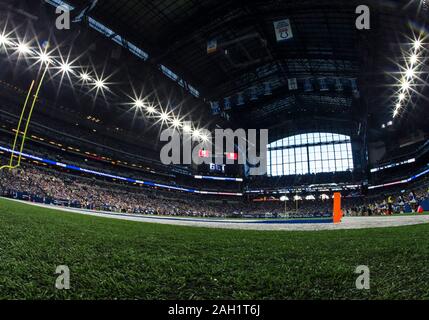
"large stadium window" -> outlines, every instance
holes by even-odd
[[[353,169],[353,160],[351,146],[351,140],[349,136],[339,134],[322,132],[314,132],[287,137],[270,143],[267,147],[267,171],[269,175],[274,176],[330,172],[341,172]]]

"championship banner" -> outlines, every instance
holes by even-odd
[[[343,90],[343,86],[342,82],[340,78],[337,78],[335,82],[335,90],[338,92],[342,92]]]
[[[257,100],[258,99],[257,92],[257,87],[252,87],[251,89],[250,96],[250,100],[253,101]]]
[[[298,85],[297,80],[296,78],[291,78],[289,79],[288,80],[288,86],[289,90],[296,90],[298,89]]]
[[[212,108],[212,113],[213,115],[217,115],[220,114],[220,109],[219,102],[215,101],[214,102],[210,102],[211,110]]]
[[[239,106],[243,105],[245,104],[244,99],[243,92],[241,92],[237,94],[237,101],[236,105]]]
[[[310,79],[305,79],[304,84],[304,91],[307,92],[312,92],[313,90],[313,86]]]
[[[321,93],[322,92],[329,91],[329,89],[327,83],[326,78],[319,78],[319,84]]]
[[[276,36],[277,42],[281,42],[293,38],[293,34],[289,19],[286,19],[282,20],[273,22],[274,27]]]
[[[230,110],[232,106],[231,99],[230,97],[226,97],[225,99],[224,97],[224,110]]]
[[[265,82],[264,85],[264,95],[267,96],[272,95],[271,83],[269,82]]]
[[[357,86],[357,80],[353,78],[354,79],[350,79],[351,87],[353,94],[356,99],[360,97],[360,93]]]

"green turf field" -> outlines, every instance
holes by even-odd
[[[429,225],[421,225],[383,229],[326,231],[320,232],[272,232],[210,229],[182,227],[125,221],[86,216],[30,206],[0,199],[0,298],[29,299],[110,299],[114,298],[123,299],[288,299],[321,298],[325,299],[368,298],[374,299],[389,298],[429,298],[429,272],[427,272],[429,256]],[[355,289],[355,267],[362,264],[371,267],[371,288],[368,292]],[[54,289],[56,265],[68,265],[71,271],[70,291]]]

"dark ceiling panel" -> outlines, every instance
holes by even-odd
[[[401,55],[400,44],[404,34],[409,34],[412,18],[400,11],[410,1],[365,1],[371,8],[371,31],[360,31],[355,28],[356,7],[363,2],[359,0],[328,0],[250,1],[234,0],[224,1],[208,0],[204,1],[192,0],[104,0],[98,2],[91,15],[118,33],[137,44],[150,55],[150,62],[167,66],[199,90],[206,101],[220,100],[269,81],[272,85],[273,97],[260,99],[230,112],[236,123],[249,126],[283,114],[307,113],[310,117],[315,113],[334,113],[341,117],[348,113],[358,117],[366,117],[368,112],[373,118],[384,117],[391,111],[386,107],[391,93],[387,88],[373,89],[382,83],[386,85],[384,73],[392,67],[391,61]],[[361,94],[359,99],[341,92],[331,98],[318,92],[310,93],[299,92],[291,94],[285,89],[289,77],[300,79],[311,77],[328,77],[357,78]],[[285,17],[290,19],[294,34],[294,40],[282,44],[276,42],[272,22]],[[224,48],[228,53],[206,54],[207,41],[215,37],[220,44],[229,43]],[[89,1],[69,0],[73,4],[83,6]],[[230,44],[238,39],[242,39],[235,44]],[[358,112],[363,108],[366,112]]]

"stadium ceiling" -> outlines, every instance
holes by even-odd
[[[233,99],[242,93],[262,88],[269,82],[269,94],[262,94],[240,106],[234,107],[228,112],[235,124],[249,127],[270,126],[292,117],[338,117],[355,119],[370,114],[381,117],[376,122],[387,119],[393,102],[383,95],[384,103],[374,97],[374,81],[388,85],[385,75],[388,60],[395,59],[395,52],[400,53],[399,42],[401,35],[410,35],[409,23],[416,17],[404,15],[404,9],[415,13],[416,1],[365,1],[371,8],[371,31],[359,31],[355,26],[356,8],[363,1],[309,0],[285,1],[217,1],[213,0],[201,1],[194,0],[184,1],[108,0],[98,1],[68,0],[71,4],[82,11],[91,7],[90,15],[122,36],[130,40],[148,53],[150,62],[167,67],[195,88],[208,105],[210,101],[217,101],[221,104],[229,97]],[[352,91],[335,92],[315,90],[308,92],[302,90],[288,91],[288,79],[295,78],[299,81],[311,78],[317,80],[324,77],[335,79],[357,79],[360,100]],[[290,20],[294,39],[281,43],[276,41],[273,22],[286,18]],[[217,42],[218,50],[210,55],[207,51],[207,43],[214,38]],[[391,52],[392,56],[385,56],[387,49]]]
[[[337,119],[346,124],[348,120],[356,122],[370,122],[370,127],[377,128],[391,119],[395,100],[395,79],[391,75],[399,70],[397,64],[402,58],[404,46],[418,29],[424,29],[428,14],[421,11],[421,0],[370,0],[365,2],[371,9],[371,30],[357,30],[355,23],[357,16],[356,7],[364,3],[359,0],[292,0],[288,1],[196,0],[177,1],[171,0],[65,0],[67,4],[73,6],[73,18],[103,33],[103,27],[108,29],[107,35],[112,41],[112,46],[125,40],[140,50],[136,53],[134,47],[128,46],[140,58],[141,74],[147,74],[147,65],[151,65],[164,79],[191,98],[191,102],[198,100],[198,107],[189,108],[194,113],[210,113],[210,102],[219,102],[223,110],[226,98],[236,99],[242,94],[248,96],[244,104],[237,103],[222,115],[212,117],[221,119],[226,113],[236,127],[273,127],[297,118],[301,120]],[[273,22],[289,19],[294,37],[289,41],[277,42]],[[356,87],[351,90],[336,90],[336,79],[356,82]],[[208,44],[215,39],[218,46],[216,52],[208,53]],[[328,79],[330,90],[321,90],[319,79]],[[296,90],[290,90],[289,79],[297,79],[300,87]],[[303,90],[302,85],[309,78],[312,82],[312,90]],[[59,0],[45,0],[52,4],[63,2]],[[137,63],[130,69],[137,70]],[[94,20],[99,24],[94,27]]]

